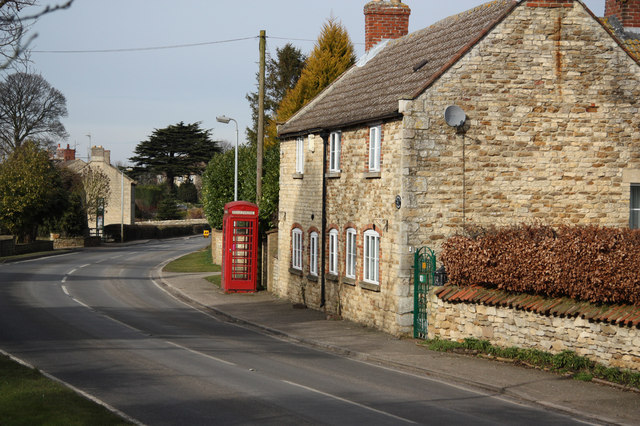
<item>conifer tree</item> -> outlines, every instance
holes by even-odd
[[[324,89],[355,63],[356,58],[353,45],[345,28],[334,19],[330,18],[323,28],[317,42],[295,87],[287,93],[279,106],[276,122],[284,122],[310,101]]]

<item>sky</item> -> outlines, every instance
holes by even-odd
[[[267,52],[275,56],[276,49],[290,42],[306,54],[310,53],[324,23],[333,16],[347,29],[359,57],[364,53],[364,6],[368,0],[93,0],[75,0],[71,8],[46,15],[32,26],[31,33],[38,34],[31,46],[32,68],[66,96],[68,115],[62,120],[69,134],[68,144],[77,148],[77,157],[86,158],[91,145],[101,145],[110,150],[112,164],[128,165],[137,144],[149,138],[153,131],[181,122],[189,123],[200,122],[203,129],[210,129],[213,140],[236,142],[235,125],[218,123],[215,117],[223,114],[238,121],[240,144],[245,140],[245,128],[251,125],[251,110],[245,94],[257,90],[260,30],[266,30]],[[412,9],[409,32],[424,28],[444,18],[483,4],[486,0],[403,0]],[[598,16],[603,16],[605,0],[584,0],[585,4]],[[122,49],[155,48],[195,44],[200,46],[127,51]]]

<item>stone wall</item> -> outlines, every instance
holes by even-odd
[[[368,173],[369,127],[341,130],[341,172],[327,174],[327,233],[332,229],[338,230],[338,275],[325,275],[325,310],[330,313],[396,334],[409,333],[411,329],[413,305],[410,286],[410,271],[401,273],[397,267],[407,259],[411,262],[411,254],[398,248],[399,240],[403,227],[400,211],[396,208],[395,199],[400,192],[401,178],[396,165],[401,163],[403,145],[402,141],[401,120],[382,123],[381,162],[381,173]],[[279,279],[274,284],[273,291],[279,295],[314,308],[321,308],[321,274],[317,277],[309,277],[309,236],[312,231],[319,232],[319,251],[322,240],[322,164],[323,141],[318,135],[305,140],[305,169],[302,175],[295,174],[296,140],[281,141],[281,154],[279,246]],[[374,228],[380,235],[380,285],[371,285],[363,282],[363,251],[364,231]],[[346,231],[349,227],[356,229],[356,280],[345,278],[345,260]],[[303,271],[291,270],[291,232],[294,227],[303,230]],[[325,249],[327,263],[329,255],[327,242]]]
[[[559,7],[538,7],[544,2],[524,2],[416,100],[405,105],[406,141],[415,156],[410,158],[404,186],[409,192],[406,197],[410,211],[409,240],[414,246],[427,245],[437,250],[445,239],[458,231],[463,224],[498,225],[538,221],[549,224],[590,224],[606,226],[629,226],[630,183],[640,182],[640,116],[640,67],[592,17],[578,1]],[[468,114],[464,132],[448,127],[443,118],[444,109],[454,103]]]
[[[474,338],[486,340],[497,346],[508,347],[531,348],[556,353],[570,349],[579,355],[612,367],[627,368],[640,371],[640,330],[636,328],[589,321],[581,318],[548,316],[511,308],[467,303],[448,303],[438,298],[433,291],[429,294],[428,313],[428,335],[430,339],[439,338],[455,341],[461,341],[466,338]]]
[[[222,230],[212,229],[210,232],[212,260],[214,264],[222,265],[222,242],[223,244],[222,235],[223,235]]]

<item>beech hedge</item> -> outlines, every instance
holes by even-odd
[[[536,294],[554,297],[567,297],[595,303],[615,303],[640,305],[640,230],[586,226],[564,226],[558,227],[521,225],[515,227],[482,229],[476,228],[464,235],[457,235],[445,241],[441,258],[446,269],[450,283],[458,285],[475,285],[514,292]]]

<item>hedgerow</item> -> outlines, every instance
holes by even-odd
[[[586,226],[561,226],[557,228],[538,225],[521,225],[507,228],[476,228],[464,235],[457,235],[447,240],[443,247],[441,258],[445,266],[450,283],[460,285],[475,285],[515,292],[537,294],[553,297],[567,297],[597,303],[640,304],[640,230]]]

